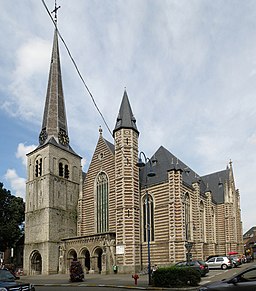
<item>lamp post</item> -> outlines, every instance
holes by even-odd
[[[146,166],[146,203],[147,219],[147,240],[148,258],[148,285],[151,285],[151,267],[150,248],[150,220],[149,201],[149,196],[147,186],[147,178],[149,177],[153,177],[156,175],[152,170],[152,164],[151,160],[147,157],[146,156],[144,152],[140,152],[139,154],[138,161],[136,165],[140,168],[141,168],[145,167],[145,166],[148,161],[150,165],[150,169],[148,173],[148,170]],[[145,161],[144,163],[142,160],[142,155]]]

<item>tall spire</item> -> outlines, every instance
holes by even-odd
[[[114,132],[122,128],[133,129],[138,133],[140,133],[139,132],[136,125],[136,120],[132,112],[128,97],[126,90],[125,89],[122,101],[116,123],[115,128],[113,132]]]
[[[68,132],[66,115],[64,97],[63,92],[61,72],[59,50],[57,29],[55,29],[54,36],[52,52],[48,83],[44,112],[41,132],[39,136],[39,142],[41,146],[46,143],[53,138],[54,138],[57,143],[66,146],[69,144]]]

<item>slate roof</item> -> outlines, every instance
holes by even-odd
[[[132,112],[128,97],[126,90],[125,89],[124,93],[120,108],[115,127],[113,131],[113,133],[121,128],[134,129],[138,134],[139,132],[136,125],[136,120]]]
[[[33,151],[31,153],[47,145],[47,144],[51,144],[56,146],[66,151],[71,153],[72,154],[80,157],[81,158],[72,148],[69,144],[64,146],[64,145],[61,144],[56,141],[55,137],[51,137],[48,141],[41,145],[40,145]]]
[[[42,131],[40,132],[46,131],[47,135],[44,141],[40,141],[40,143],[37,149],[42,147],[48,144],[52,144],[61,148],[66,151],[78,156],[74,151],[69,144],[69,142],[64,145],[60,143],[58,138],[60,131],[64,131],[67,136],[68,134],[68,130],[63,90],[62,81],[59,50],[57,29],[55,29],[53,43],[51,60],[48,80],[48,84],[45,102],[45,104],[42,125]]]
[[[213,200],[217,203],[224,203],[224,182],[228,180],[228,169],[208,175],[202,176],[198,174],[175,156],[162,146],[161,145],[151,159],[151,162],[156,158],[157,162],[152,162],[152,168],[156,175],[153,177],[146,177],[146,173],[150,172],[150,164],[148,161],[145,167],[140,169],[140,177],[141,187],[150,186],[159,184],[167,182],[168,178],[168,171],[172,170],[181,171],[183,183],[188,187],[192,187],[192,183],[200,181],[200,190],[202,196],[207,191],[211,191],[213,196]]]
[[[113,154],[114,154],[115,150],[115,146],[110,142],[108,140],[104,139],[105,142]]]
[[[151,159],[152,160],[156,159],[158,161],[152,164],[152,169],[156,175],[148,178],[147,185],[149,186],[161,183],[167,182],[168,178],[168,171],[175,169],[175,170],[179,170],[184,173],[183,178],[184,182],[188,185],[192,185],[192,182],[196,181],[200,178],[199,175],[190,168],[184,163],[162,146],[161,145]],[[143,188],[146,184],[146,172],[148,173],[150,169],[150,164],[149,161],[143,169],[142,167],[140,172],[141,178],[141,182]]]
[[[46,129],[49,137],[53,136],[58,137],[59,130],[61,129],[68,133],[66,114],[62,82],[62,77],[61,72],[59,51],[57,30],[55,30],[53,44],[51,61],[48,82],[44,111],[42,126],[42,129]]]
[[[224,201],[224,189],[225,181],[226,183],[229,179],[229,169],[228,169],[221,171],[217,172],[207,175],[201,177],[204,184],[212,193],[214,201],[218,204],[223,203]]]

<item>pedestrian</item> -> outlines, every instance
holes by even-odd
[[[155,272],[158,268],[158,266],[156,265],[154,265],[152,271],[153,272]]]

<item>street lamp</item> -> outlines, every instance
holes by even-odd
[[[140,168],[141,168],[145,167],[146,163],[149,162],[150,166],[149,173],[146,165],[146,168],[146,191],[146,202],[147,220],[147,239],[148,257],[148,284],[151,285],[151,271],[150,252],[150,219],[149,214],[150,216],[149,205],[149,196],[147,186],[147,178],[149,177],[153,177],[156,175],[154,171],[153,173],[152,167],[152,163],[151,160],[147,157],[146,156],[144,152],[140,152],[139,154],[138,161],[136,165]],[[142,160],[142,155],[145,161],[144,163]]]

